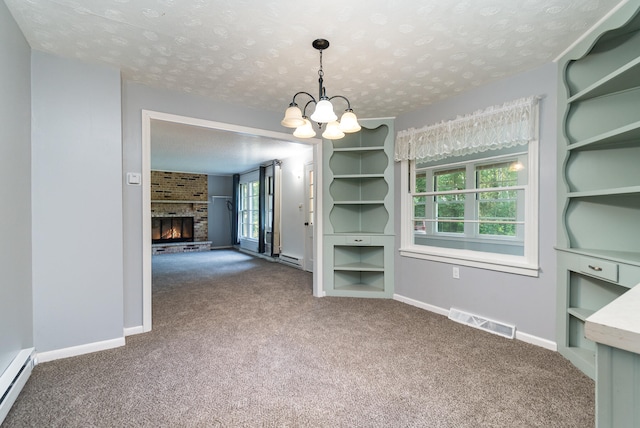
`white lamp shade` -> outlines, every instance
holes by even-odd
[[[305,117],[304,121],[304,125],[301,126],[296,129],[293,134],[295,137],[302,138],[310,138],[315,137],[316,133],[313,128],[311,122],[307,119]]]
[[[361,127],[358,122],[355,114],[351,111],[345,111],[341,118],[339,128],[342,132],[347,133],[351,133],[359,131]]]
[[[281,126],[282,125],[289,128],[296,128],[304,125],[305,123],[304,119],[303,119],[301,110],[296,106],[294,105],[287,108],[285,112],[285,116],[281,122]]]
[[[321,137],[332,140],[343,138],[346,135],[339,128],[339,124],[337,121],[333,121],[328,123],[326,128]]]
[[[329,100],[323,99],[318,102],[315,109],[314,113],[310,117],[314,122],[319,123],[329,123],[335,121],[337,121],[337,117],[333,110],[333,106]]]

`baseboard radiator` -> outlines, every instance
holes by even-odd
[[[449,312],[448,318],[456,322],[476,328],[495,334],[511,339],[515,338],[515,333],[516,329],[515,326],[500,322],[488,319],[484,317],[472,314],[453,308],[451,308]]]
[[[284,264],[301,269],[303,269],[303,264],[304,260],[301,258],[296,257],[287,255],[285,254],[280,254],[279,257],[279,261]]]
[[[0,425],[3,422],[15,400],[27,381],[36,362],[34,348],[30,348],[21,350],[0,377]]]

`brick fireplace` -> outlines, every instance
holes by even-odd
[[[152,254],[200,251],[207,251],[211,249],[211,242],[207,241],[208,233],[208,202],[207,175],[158,171],[151,171],[151,201],[152,235],[161,235],[152,237]],[[188,226],[183,226],[184,222]]]

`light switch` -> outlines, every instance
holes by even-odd
[[[127,184],[132,185],[140,185],[141,183],[141,174],[139,173],[127,173]]]

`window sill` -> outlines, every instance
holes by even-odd
[[[452,252],[440,251],[436,252],[421,248],[411,247],[399,248],[400,256],[458,265],[509,273],[533,277],[539,277],[539,265],[525,262],[523,257],[512,256],[461,250]]]

